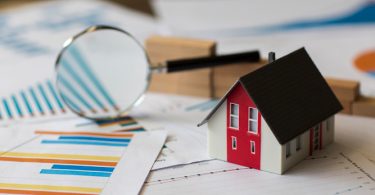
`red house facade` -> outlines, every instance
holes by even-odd
[[[230,162],[241,165],[248,166],[253,168],[260,169],[261,137],[261,115],[253,101],[249,97],[241,85],[237,85],[231,92],[227,97],[227,140],[228,162]]]

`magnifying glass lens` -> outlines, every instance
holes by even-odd
[[[149,66],[148,59],[141,45],[131,36],[126,32],[114,29],[96,29],[92,30],[88,30],[67,41],[63,50],[60,54],[56,63],[57,81],[58,90],[66,105],[74,112],[91,119],[105,119],[117,117],[130,108],[140,100],[142,95],[147,88],[149,80]]]

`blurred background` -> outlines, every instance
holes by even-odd
[[[144,45],[153,62],[179,58],[221,54],[259,49],[265,61],[269,51],[276,51],[276,59],[304,46],[324,76],[328,78],[350,80],[349,85],[344,83],[344,87],[351,86],[352,91],[357,89],[359,84],[360,94],[342,100],[347,113],[351,115],[353,105],[359,101],[367,101],[364,107],[375,106],[375,1],[371,0],[332,0],[309,1],[305,0],[286,0],[282,1],[272,0],[110,0],[52,1],[2,0],[0,4],[0,64],[2,83],[0,87],[0,94],[6,96],[20,89],[29,87],[35,83],[43,83],[47,80],[53,80],[55,59],[64,41],[68,38],[91,25],[100,24],[114,25],[130,32]],[[151,87],[153,91],[220,98],[235,79],[263,65],[264,64],[241,66],[225,69],[208,69],[184,74],[180,73],[168,75],[167,78],[155,76]],[[155,46],[152,37],[156,35],[178,38],[172,41],[175,45]],[[195,54],[190,46],[203,42],[209,45],[205,48],[194,47]],[[365,114],[375,116],[374,108]],[[211,80],[216,82],[213,86]],[[216,91],[212,92],[213,87]]]

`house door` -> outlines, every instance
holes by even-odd
[[[315,151],[319,150],[323,147],[321,147],[322,141],[322,135],[321,124],[317,125],[310,130],[310,155]]]

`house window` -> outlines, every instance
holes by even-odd
[[[291,151],[290,142],[286,143],[285,147],[286,145],[286,158],[290,157],[291,155]]]
[[[231,103],[230,106],[230,127],[236,129],[240,128],[239,127],[239,105],[237,104]]]
[[[296,139],[296,151],[299,151],[301,148],[301,136],[298,136]]]
[[[231,139],[232,137],[232,149],[235,150],[237,149],[237,141],[236,137],[232,136]]]
[[[250,107],[249,110],[249,119],[248,123],[249,121],[248,131],[252,133],[255,133],[256,134],[258,130],[258,110],[255,108]]]
[[[250,141],[250,149],[252,154],[255,154],[255,142],[254,141]]]

